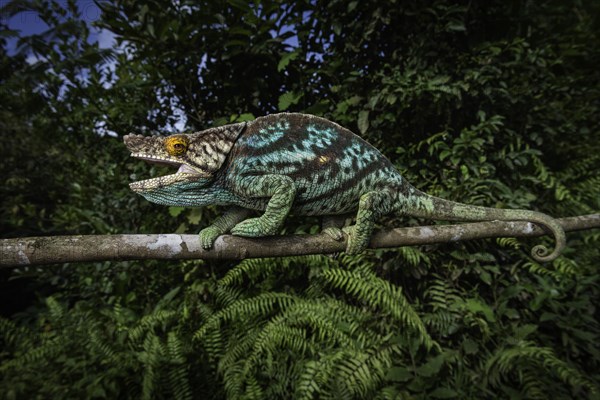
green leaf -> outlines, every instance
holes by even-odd
[[[171,205],[168,209],[169,213],[172,217],[176,217],[180,215],[185,209],[184,207],[172,206]]]
[[[244,113],[240,115],[236,117],[237,116],[232,116],[232,121],[239,122],[251,121],[257,118],[251,113]]]
[[[409,370],[404,367],[393,367],[388,370],[385,379],[394,382],[404,382],[408,381],[413,378],[413,374]]]
[[[466,28],[463,22],[459,21],[453,21],[449,23],[448,23],[446,27],[449,31],[461,32],[466,31]]]
[[[492,277],[490,273],[486,271],[482,271],[479,276],[482,281],[489,285],[491,285],[492,281]]]
[[[467,338],[463,342],[463,348],[465,353],[468,354],[475,354],[479,351],[479,346],[477,342]]]
[[[493,310],[486,304],[482,302],[477,299],[472,298],[465,300],[465,304],[468,310],[474,313],[481,312],[484,316],[488,322],[495,322],[495,318]]]
[[[433,398],[442,399],[454,398],[458,396],[458,394],[455,390],[448,388],[440,387],[429,393],[429,397]]]
[[[451,151],[446,149],[440,152],[439,157],[440,161],[442,161],[447,158],[447,157],[451,155]]]
[[[200,221],[202,217],[202,210],[198,208],[193,208],[190,212],[187,217],[187,219],[190,224],[197,225]]]
[[[297,94],[293,92],[290,91],[283,94],[279,97],[278,108],[280,111],[284,111],[288,109],[292,104],[297,104],[300,99],[302,96],[302,94]]]
[[[358,125],[359,131],[363,134],[368,130],[369,126],[369,112],[368,110],[364,110],[359,113],[358,120]]]
[[[294,52],[285,53],[281,58],[278,64],[277,68],[278,72],[280,72],[285,69],[289,62],[296,59],[300,53],[299,51],[292,51]]]
[[[539,318],[540,322],[552,321],[557,319],[557,315],[553,313],[547,312],[543,312]]]
[[[419,367],[416,371],[418,375],[425,377],[430,377],[438,373],[442,366],[444,362],[444,355],[440,354],[430,360],[425,364]]]
[[[175,231],[175,233],[179,234],[183,234],[187,232],[188,231],[188,227],[187,223],[183,222],[185,223],[181,223]]]

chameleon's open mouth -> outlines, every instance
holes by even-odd
[[[143,192],[162,187],[168,186],[180,182],[187,182],[194,181],[201,178],[207,178],[208,176],[204,171],[198,170],[186,163],[164,158],[159,156],[153,156],[141,153],[132,153],[131,156],[135,158],[143,160],[150,163],[178,167],[178,169],[176,173],[143,180],[130,183],[129,185],[132,190],[136,192]]]

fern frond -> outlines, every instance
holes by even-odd
[[[223,355],[225,346],[224,341],[223,332],[218,329],[211,329],[206,331],[203,335],[202,339],[202,343],[203,347],[207,354],[209,361],[214,365]],[[230,354],[228,352],[224,354]]]
[[[410,246],[401,247],[397,249],[399,256],[403,259],[410,265],[414,267],[425,264],[426,265],[430,265],[430,259],[428,255],[419,248]]]
[[[495,352],[488,360],[485,367],[486,378],[492,386],[499,386],[500,382],[500,378],[507,375],[515,370],[519,371],[528,366],[538,369],[541,368],[554,375],[565,383],[575,387],[584,387],[592,394],[597,394],[599,391],[595,384],[579,371],[557,357],[551,349],[547,347],[539,347],[530,341],[523,341],[519,345],[508,348],[502,348]]]
[[[215,301],[218,306],[222,307],[226,307],[234,303],[242,298],[244,293],[244,289],[223,285],[217,285],[215,292]]]
[[[64,339],[60,337],[52,337],[41,341],[41,343],[15,358],[5,362],[0,366],[0,370],[7,370],[15,368],[20,369],[26,368],[27,366],[34,365],[41,362],[44,360],[52,359],[56,357],[64,351]]]
[[[580,270],[579,266],[576,260],[569,258],[564,257],[560,257],[553,261],[552,265],[556,270],[562,277],[564,279],[566,278],[570,280],[575,277],[579,274]]]
[[[524,394],[524,398],[535,400],[544,400],[548,398],[548,393],[544,390],[544,386],[542,382],[538,373],[529,367],[525,367],[521,373],[521,381]]]
[[[441,310],[450,310],[457,302],[461,301],[462,297],[460,293],[456,288],[452,287],[452,284],[446,279],[437,274],[433,274],[431,282],[427,287],[424,293],[425,299],[428,299],[428,304],[434,311]]]
[[[183,344],[181,340],[175,332],[172,331],[167,334],[167,346],[166,348],[168,356],[169,361],[173,363],[179,364],[183,364],[187,361],[183,351]]]
[[[156,389],[160,381],[160,365],[164,358],[166,352],[165,347],[161,342],[159,337],[153,334],[148,334],[145,339],[143,346],[144,351],[143,356],[141,359],[144,366],[144,372],[142,382],[142,391],[141,398],[145,400],[155,398],[154,393],[159,390]]]
[[[238,286],[244,284],[244,279],[249,279],[253,284],[268,277],[276,275],[280,275],[284,276],[289,274],[289,271],[299,272],[304,269],[321,268],[337,264],[337,261],[323,255],[310,255],[306,256],[298,256],[277,258],[257,259],[245,259],[233,268],[219,281],[219,285],[226,286]]]
[[[113,347],[100,337],[100,333],[95,329],[89,329],[89,341],[88,346],[90,350],[93,354],[100,354],[106,363],[110,363],[114,365],[118,365],[121,361],[118,355],[115,351]]]
[[[255,376],[249,375],[244,383],[246,383],[245,392],[243,396],[244,399],[253,400],[262,400],[265,398],[262,389]]]
[[[12,349],[16,350],[29,348],[33,346],[34,336],[31,330],[21,326],[19,326],[12,321],[4,317],[0,317],[0,342],[2,342],[4,346],[4,350]]]
[[[307,338],[307,333],[304,329],[287,325],[284,318],[280,317],[274,319],[265,326],[254,342],[252,351],[247,357],[245,367],[248,371],[253,370],[253,367],[258,364],[260,357],[266,355],[268,359],[274,354],[281,350],[290,351],[300,357],[305,354],[311,345]]]
[[[376,400],[407,400],[415,398],[408,393],[399,391],[398,387],[392,386],[388,386],[380,389],[374,398]]]
[[[46,305],[47,305],[51,320],[56,321],[61,321],[65,315],[65,311],[63,307],[54,297],[50,296],[50,297],[46,298]]]
[[[297,303],[285,311],[282,316],[287,324],[294,326],[306,326],[312,333],[312,340],[319,343],[328,345],[337,344],[343,347],[347,346],[354,347],[357,339],[359,343],[365,343],[366,339],[363,334],[362,329],[365,329],[354,319],[350,318],[342,312],[349,309],[333,299],[329,301],[305,301]]]
[[[366,303],[374,309],[380,309],[389,313],[393,320],[394,320],[404,327],[408,327],[418,336],[420,343],[424,345],[428,349],[438,346],[430,337],[421,319],[403,295],[401,288],[395,286],[384,280],[377,277],[372,273],[367,274],[335,269],[323,270],[320,276],[325,282],[334,287],[342,290]]]
[[[434,331],[442,335],[446,335],[449,333],[457,318],[457,315],[447,310],[438,310],[438,311],[430,313],[425,314],[422,318],[423,322]]]
[[[176,400],[188,400],[193,398],[192,392],[187,371],[186,358],[183,351],[183,344],[181,340],[175,332],[169,332],[167,336],[167,344],[166,348],[168,353],[168,359],[171,364],[168,371],[168,381],[172,392]]]
[[[335,365],[347,355],[342,351],[334,351],[334,352],[321,354],[319,359],[307,361],[295,387],[295,398],[308,400],[318,398],[318,394],[324,392],[329,384],[330,379],[334,376],[336,371]]]
[[[259,276],[267,275],[277,268],[282,266],[284,263],[274,258],[267,258],[265,259],[247,259],[243,260],[233,268],[227,272],[223,278],[219,280],[219,285],[224,286],[229,286],[242,285],[245,277],[247,277],[252,281],[256,280]]]
[[[576,276],[577,270],[577,265],[575,261],[563,257],[559,257],[549,266],[538,263],[534,261],[528,261],[523,264],[523,267],[533,274],[541,276],[546,276],[552,278],[552,280],[558,283],[563,283],[566,281],[570,281]]]
[[[136,326],[128,330],[128,337],[130,342],[135,342],[141,339],[147,333],[151,331],[156,327],[160,325],[164,326],[171,321],[175,320],[178,316],[177,311],[165,310],[159,310],[152,313],[153,314],[146,315],[140,319]]]
[[[223,379],[223,383],[226,395],[226,398],[235,399],[240,399],[244,398],[243,394],[244,390],[244,383],[245,381],[244,370],[241,363],[232,365],[224,371]]]
[[[398,350],[393,346],[386,346],[378,349],[368,349],[367,351],[356,352],[346,349],[342,351],[344,355],[335,366],[336,371],[335,389],[334,393],[338,393],[340,398],[368,398],[376,389],[381,382],[392,362],[391,357],[392,352]]]
[[[499,246],[504,247],[512,248],[517,250],[521,248],[521,242],[515,238],[511,237],[504,237],[502,238],[496,238],[496,242]]]
[[[218,362],[218,370],[222,375],[234,365],[244,359],[249,354],[261,331],[260,327],[258,327],[239,334],[232,334],[229,338],[228,346],[226,351],[222,350],[221,352],[215,353],[215,357],[221,356]],[[203,340],[204,347],[207,347],[210,340],[210,335],[218,334],[220,339],[222,336],[221,330],[213,330],[207,334]]]
[[[227,322],[241,318],[247,320],[257,316],[263,316],[271,314],[276,308],[283,309],[296,301],[298,298],[290,294],[267,292],[254,297],[237,301],[225,308],[212,315],[206,322],[194,335],[194,339],[199,340],[210,330],[218,328],[222,322]]]

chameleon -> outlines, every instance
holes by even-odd
[[[203,249],[211,249],[218,236],[228,233],[245,237],[260,237],[278,234],[288,214],[323,217],[323,232],[340,242],[347,235],[346,254],[358,254],[367,249],[376,221],[384,215],[393,214],[452,221],[527,221],[542,225],[554,235],[555,245],[552,251],[542,245],[534,245],[530,255],[539,262],[547,262],[556,258],[564,248],[566,240],[564,230],[554,218],[537,211],[491,208],[464,204],[429,195],[412,186],[382,153],[357,135],[336,123],[320,117],[298,113],[279,113],[259,117],[254,120],[210,128],[199,132],[166,136],[124,135],[124,142],[132,157],[154,163],[171,165],[178,168],[176,173],[130,183],[130,188],[151,202],[169,206],[198,207],[210,205],[229,206],[227,211],[198,234]],[[344,228],[340,222],[350,215],[355,216],[355,224]],[[253,211],[263,212],[259,217],[248,218]]]

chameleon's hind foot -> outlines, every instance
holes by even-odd
[[[269,219],[264,218],[264,215],[260,217],[248,219],[237,224],[231,230],[231,234],[246,237],[257,237],[270,236],[278,234],[280,229],[279,224]]]
[[[389,213],[393,199],[389,192],[381,191],[373,191],[365,194],[360,197],[359,206],[356,219],[356,225],[342,229],[348,236],[346,249],[346,253],[352,255],[358,254],[362,252],[368,247],[374,227],[374,221],[383,213]]]

